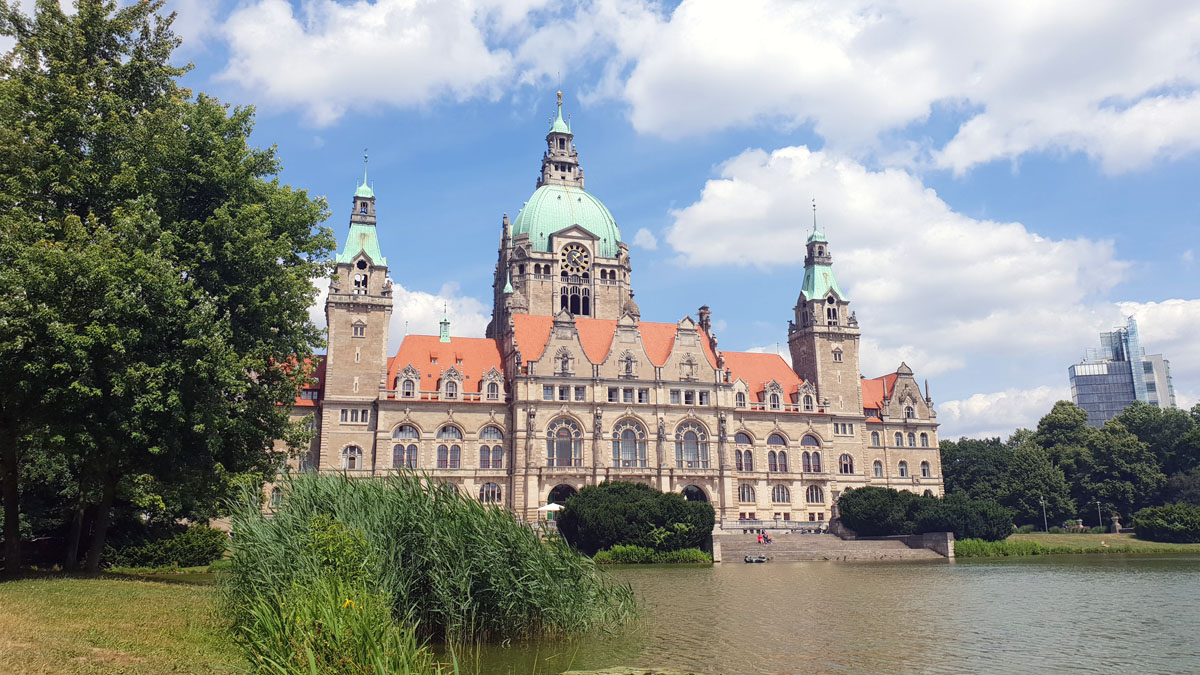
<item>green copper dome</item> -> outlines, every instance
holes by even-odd
[[[818,230],[814,229],[814,230],[807,239],[807,243],[819,242],[826,243],[828,242],[824,234]]]
[[[373,189],[366,182],[364,176],[364,183],[358,186],[355,192],[355,197],[370,198],[374,198]]]
[[[534,250],[550,252],[550,236],[554,233],[577,224],[598,237],[598,256],[616,259],[621,235],[618,227],[610,212],[598,199],[582,189],[563,185],[548,184],[538,188],[518,214],[512,226],[512,235],[528,234]]]
[[[550,129],[550,133],[559,133],[570,134],[571,131],[568,125],[564,120],[561,114],[561,102],[557,110],[556,119],[553,121]]]

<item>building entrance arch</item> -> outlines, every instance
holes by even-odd
[[[564,504],[568,498],[575,495],[578,491],[572,486],[565,484],[560,484],[552,489],[549,494],[547,499],[547,503],[553,503]]]
[[[702,488],[694,485],[688,485],[681,491],[687,501],[708,502],[707,496]]]

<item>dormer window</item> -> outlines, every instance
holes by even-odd
[[[402,383],[402,398],[413,398],[415,395],[415,382],[411,379],[405,379]]]
[[[780,398],[778,394],[772,393],[769,398],[769,404],[771,410],[778,410],[780,407]]]
[[[803,405],[804,411],[808,412],[812,412],[814,409],[814,401],[812,395],[805,395],[803,398]]]
[[[447,400],[448,399],[453,399],[457,398],[458,394],[458,386],[456,382],[451,381],[446,383],[445,390]]]

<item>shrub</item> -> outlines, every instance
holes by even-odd
[[[1088,534],[1103,534],[1107,531],[1105,527],[1101,526],[1094,526],[1088,529]]]
[[[619,545],[635,545],[659,551],[668,551],[702,547],[711,534],[715,523],[715,512],[710,504],[703,502],[689,502],[681,494],[661,492],[647,485],[616,481],[606,481],[598,485],[585,487],[576,495],[569,499],[557,518],[558,530],[569,543],[588,555]]]
[[[1200,507],[1181,503],[1175,503],[1162,506],[1144,508],[1134,514],[1133,523],[1138,538],[1154,541],[1185,543],[1200,543]]]
[[[876,487],[865,487],[847,491],[839,498],[838,507],[842,523],[862,536],[881,536],[946,531],[953,532],[957,538],[979,538],[989,540],[1002,540],[1012,532],[1012,512],[992,500],[973,500],[959,493],[942,498],[918,496],[908,492]]]
[[[1020,534],[1026,534],[1034,532],[1036,528],[1036,526],[1032,524],[1027,524],[1021,526],[1016,529],[1016,532]]]
[[[712,563],[712,555],[695,548],[657,552],[645,547],[629,545],[618,545],[610,549],[597,552],[593,559],[596,564],[641,564],[652,563],[659,564]]]
[[[1049,528],[1048,533],[1053,534],[1063,534],[1064,532],[1063,527],[1053,526]]]
[[[636,609],[631,588],[603,581],[593,564],[556,537],[544,542],[537,532],[505,510],[482,504],[468,496],[443,488],[427,477],[408,473],[365,481],[334,474],[303,474],[286,478],[286,500],[269,521],[260,514],[256,494],[249,490],[233,508],[232,571],[224,576],[225,605],[237,626],[257,625],[254,613],[240,609],[246,601],[284,602],[295,587],[307,587],[328,576],[359,582],[363,593],[385,597],[394,623],[415,625],[418,635],[442,641],[559,635],[612,626],[630,617]]]
[[[652,562],[656,552],[651,548],[633,545],[616,545],[609,549],[600,551],[595,554],[592,560],[598,564],[638,564]]]
[[[171,537],[149,542],[136,546],[128,546],[118,550],[108,548],[104,557],[107,566],[127,568],[138,567],[187,567],[207,565],[222,556],[228,544],[228,535],[223,531],[201,525],[193,525]]]

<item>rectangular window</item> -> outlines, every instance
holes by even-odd
[[[615,403],[619,401],[619,392],[618,388],[612,387],[608,387],[608,394],[607,398],[609,403]]]
[[[361,410],[360,421],[362,423],[368,423],[369,419],[369,411],[366,409]]]
[[[677,406],[680,402],[680,390],[670,390],[670,403]]]
[[[571,388],[567,386],[560,386],[558,392],[560,401],[570,401]]]
[[[357,324],[352,327],[352,331],[353,337],[360,338],[365,337],[365,325]]]
[[[543,400],[548,401],[552,401],[554,398],[554,387],[551,385],[543,385]]]
[[[318,390],[313,390],[307,389],[302,391],[302,400],[317,400],[319,392]]]
[[[694,405],[695,401],[695,392],[690,390],[684,392],[684,405]]]
[[[649,402],[649,389],[638,389],[638,403],[644,404]]]
[[[341,409],[340,414],[340,422],[348,422],[348,409]]]
[[[699,394],[699,405],[705,406],[709,404],[709,392],[701,391]]]
[[[349,422],[354,423],[358,423],[358,417],[359,413],[357,409],[350,409],[350,418]]]
[[[574,401],[586,401],[586,387],[577,386],[574,390]]]
[[[817,514],[817,520],[820,521],[824,521],[824,515],[826,515],[822,512]]]
[[[854,433],[854,423],[853,425],[852,423],[848,425],[848,432],[846,433],[853,435]]]
[[[812,513],[808,513],[810,522],[815,522],[816,518],[816,514]]]
[[[633,402],[633,389],[628,388],[623,390],[622,395],[622,402],[627,404]]]

